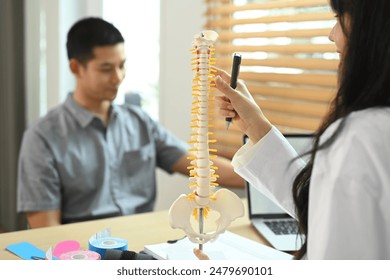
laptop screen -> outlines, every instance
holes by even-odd
[[[250,184],[246,182],[249,213],[250,218],[256,217],[267,216],[274,218],[281,218],[289,216],[278,204],[264,195]],[[284,135],[289,142],[300,155],[309,149],[310,149],[313,139],[313,134],[286,134]],[[244,138],[244,143],[246,143],[248,139],[245,135]]]

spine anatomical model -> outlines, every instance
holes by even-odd
[[[216,238],[219,234],[224,232],[231,222],[237,218],[243,216],[244,210],[242,202],[237,195],[227,189],[221,188],[218,191],[214,192],[217,182],[218,175],[216,173],[217,168],[214,164],[212,160],[217,155],[210,155],[216,150],[210,149],[209,144],[217,141],[209,138],[212,134],[209,130],[209,121],[211,120],[209,112],[210,102],[213,98],[211,93],[214,81],[214,75],[211,66],[214,62],[214,44],[218,37],[217,33],[210,30],[206,30],[195,36],[192,49],[194,56],[192,60],[193,68],[195,74],[193,79],[192,94],[193,95],[191,128],[192,130],[190,144],[192,144],[190,151],[192,155],[190,159],[191,161],[189,179],[192,192],[187,195],[181,195],[172,205],[169,212],[170,227],[183,229],[190,240],[195,243],[202,244]],[[216,221],[216,227],[214,231],[208,233],[203,231],[204,220],[210,211],[218,211],[219,217]],[[198,230],[194,230],[191,223],[191,214],[199,224]]]

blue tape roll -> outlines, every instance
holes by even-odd
[[[101,237],[103,238],[94,239],[90,239],[89,242],[89,250],[99,253],[102,259],[103,259],[105,253],[107,249],[123,250],[127,250],[128,248],[128,242],[125,240],[120,238],[110,237]]]

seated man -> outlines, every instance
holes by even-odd
[[[30,227],[34,228],[122,215],[153,211],[156,195],[156,166],[170,173],[178,172],[188,176],[187,144],[178,139],[149,116],[138,106],[113,104],[118,88],[125,76],[125,61],[124,40],[120,32],[111,24],[99,18],[87,18],[77,22],[70,30],[67,37],[67,50],[70,69],[76,79],[76,88],[62,104],[53,109],[25,132],[20,151],[18,177],[18,212],[25,212]],[[235,174],[229,160],[218,158],[214,162],[219,168],[220,184],[235,187],[243,187],[244,183],[242,178]]]

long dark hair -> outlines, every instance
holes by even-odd
[[[338,85],[338,91],[332,103],[329,113],[317,131],[312,151],[310,153],[310,160],[297,176],[294,181],[292,191],[295,204],[299,227],[299,232],[305,236],[301,249],[296,253],[295,258],[300,259],[306,254],[308,239],[308,213],[310,180],[314,161],[317,151],[328,148],[340,133],[348,116],[352,112],[374,107],[390,107],[390,0],[330,0],[330,6],[339,18],[342,29],[346,37],[346,46],[340,61]],[[340,119],[340,123],[330,138],[320,145],[319,141],[320,137],[329,126],[329,125]]]

